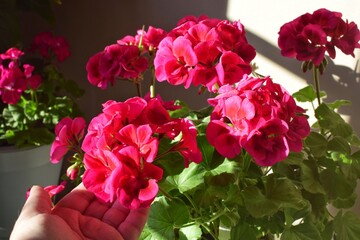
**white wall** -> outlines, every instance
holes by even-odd
[[[238,0],[229,0],[227,15],[229,19],[234,20],[240,19],[248,32],[248,39],[255,46],[258,51],[255,61],[260,68],[259,71],[264,75],[270,75],[276,82],[280,82],[288,91],[292,93],[303,87],[308,83],[313,84],[312,73],[303,74],[300,69],[300,62],[296,60],[282,57],[277,46],[278,32],[281,26],[286,23],[307,12],[311,13],[320,8],[325,8],[331,11],[341,12],[344,18],[357,23],[360,29],[360,1],[356,0],[346,0],[341,2],[334,0],[295,0],[291,1],[283,0],[271,0],[273,1],[261,0],[246,1]],[[353,125],[356,131],[360,134],[360,107],[356,104],[360,102],[360,52],[358,48],[355,52],[355,58],[344,54],[339,49],[336,53],[337,55],[334,61],[329,61],[329,64],[324,75],[320,77],[320,88],[328,93],[328,99],[325,101],[332,101],[336,99],[344,99],[351,100],[354,104],[350,107],[344,107],[341,112],[346,119]]]

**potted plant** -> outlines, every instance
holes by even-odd
[[[54,165],[49,162],[50,143],[55,139],[54,128],[59,120],[67,116],[75,117],[81,114],[75,100],[84,93],[74,81],[66,79],[61,72],[60,64],[70,56],[70,46],[64,37],[55,35],[49,31],[37,34],[31,43],[27,43],[27,35],[22,27],[25,16],[32,17],[40,17],[51,28],[56,21],[52,9],[52,3],[61,4],[60,0],[52,1],[35,0],[31,1],[15,0],[17,1],[2,1],[0,9],[0,16],[2,20],[0,24],[1,39],[0,44],[0,180],[0,189],[3,194],[0,200],[1,209],[0,214],[0,238],[7,238],[16,218],[25,200],[26,189],[35,184],[44,185],[58,185],[62,164]]]
[[[150,89],[149,94],[128,99],[123,102],[110,100],[103,104],[103,111],[91,120],[85,134],[85,122],[79,118],[64,118],[57,126],[57,136],[52,146],[51,157],[53,161],[58,162],[69,150],[75,154],[68,159],[72,164],[68,170],[70,180],[80,181],[101,200],[108,202],[118,201],[128,208],[151,207],[151,212],[141,239],[222,239],[220,228],[229,229],[229,239],[329,239],[357,239],[360,234],[360,218],[349,210],[356,200],[355,188],[360,175],[359,140],[349,124],[336,111],[349,101],[325,102],[326,94],[319,89],[320,75],[325,71],[328,57],[335,58],[335,48],[350,56],[359,46],[360,34],[356,24],[342,19],[341,13],[320,9],[312,13],[307,13],[283,25],[280,30],[278,43],[283,56],[295,58],[302,62],[302,71],[312,70],[314,74],[314,86],[310,85],[291,95],[273,79],[260,73],[253,62],[256,52],[247,40],[244,27],[240,22],[202,17],[188,16],[180,20],[177,26],[169,32],[153,27],[139,30],[135,36],[127,36],[110,45],[90,58],[86,66],[90,83],[104,89],[121,79],[130,80],[140,90],[140,84],[149,77],[144,72],[149,69]],[[199,93],[210,92],[209,106],[200,110],[192,110],[181,100],[165,101],[155,93],[155,81],[166,81],[172,85],[199,86]],[[309,103],[310,109],[301,108],[301,103]],[[315,122],[309,123],[309,116],[314,116]]]

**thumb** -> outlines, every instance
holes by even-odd
[[[30,194],[27,200],[24,205],[20,215],[19,218],[30,218],[36,215],[44,213],[50,213],[51,210],[53,206],[52,203],[51,199],[47,191],[45,191],[42,187],[38,186],[33,186],[30,191]]]

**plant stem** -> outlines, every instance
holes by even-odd
[[[142,97],[142,94],[141,85],[140,81],[136,81],[135,83],[137,91],[137,95],[140,97]]]
[[[172,199],[174,198],[161,188],[159,186],[159,191],[166,197],[170,199]]]
[[[209,221],[210,222],[212,222],[216,220],[220,217],[226,213],[226,210],[223,210],[219,212],[214,215]]]
[[[313,69],[313,75],[315,84],[315,88],[318,102],[319,106],[321,104],[320,93],[320,88],[319,75],[319,71],[318,67],[315,66]]]
[[[202,227],[206,229],[208,233],[212,236],[214,240],[219,240],[219,239],[211,230],[206,224],[201,224]]]
[[[156,83],[154,68],[151,69],[152,73],[152,76],[150,88],[150,97],[153,98],[155,97],[155,81]]]

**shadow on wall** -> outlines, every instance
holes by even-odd
[[[356,104],[360,102],[360,59],[355,60],[357,63],[354,69],[341,65],[336,65],[331,59],[327,58],[328,64],[323,75],[320,75],[320,89],[326,92],[327,94],[326,102],[332,102],[341,99],[352,101],[352,106],[344,106],[339,109],[339,113],[344,114],[345,118],[349,118],[348,122],[352,125],[355,131],[360,135],[360,108]],[[279,48],[278,48],[247,30],[247,37],[249,42],[256,48],[257,52],[267,58],[271,61],[279,65],[288,71],[303,78],[307,83],[314,85],[313,81],[312,72],[302,73],[300,66],[300,62],[298,60],[282,57]],[[346,57],[352,58],[350,55]]]

